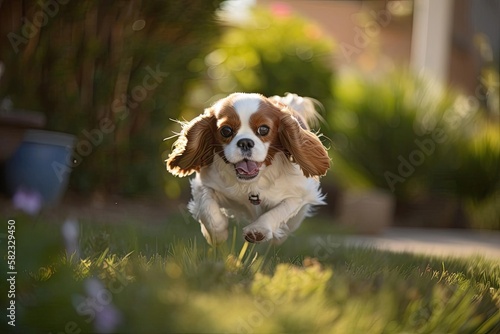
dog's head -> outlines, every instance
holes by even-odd
[[[215,154],[219,155],[225,162],[234,166],[234,171],[238,180],[242,182],[250,182],[257,179],[263,166],[271,166],[275,154],[282,153],[293,163],[297,163],[301,168],[305,176],[319,176],[324,175],[329,167],[329,160],[327,152],[318,137],[307,128],[306,122],[298,112],[290,108],[277,98],[267,98],[258,94],[235,93],[218,101],[210,108],[206,109],[204,113],[184,125],[179,137],[174,144],[174,149],[166,161],[168,170],[173,174],[179,176],[186,176],[212,163]]]

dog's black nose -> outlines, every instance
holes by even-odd
[[[237,145],[239,147],[244,151],[247,151],[254,147],[254,141],[250,139],[246,138],[238,140]]]

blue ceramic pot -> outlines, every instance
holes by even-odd
[[[58,202],[66,190],[71,169],[70,159],[76,138],[75,136],[63,133],[41,130],[26,130],[23,141],[11,158],[6,162],[5,173],[7,190],[13,195],[19,191],[24,191],[38,193],[41,197],[43,206],[50,206]]]

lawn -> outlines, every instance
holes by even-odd
[[[240,227],[235,227],[226,245],[215,249],[208,246],[202,238],[197,223],[179,214],[156,226],[133,220],[109,224],[81,219],[73,235],[77,243],[71,241],[71,225],[66,225],[66,240],[62,235],[62,224],[43,218],[16,217],[16,326],[12,327],[2,320],[2,332],[25,333],[83,333],[90,332],[157,333],[171,332],[194,333],[284,333],[500,333],[500,262],[481,258],[442,258],[349,247],[329,237],[328,228],[322,227],[321,243],[312,244],[313,236],[317,236],[314,219],[305,222],[303,229],[280,246],[252,245],[242,241]],[[6,290],[2,295],[2,305],[8,305]],[[2,268],[6,268],[7,256],[2,256]],[[67,256],[67,249],[76,253]]]

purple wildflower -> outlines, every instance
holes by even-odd
[[[98,304],[96,311],[94,322],[94,328],[97,333],[111,333],[115,332],[117,327],[122,321],[122,314],[112,303],[112,295],[110,291],[104,287],[101,281],[95,278],[90,278],[85,281],[85,287],[87,294],[91,299],[95,300]]]
[[[38,214],[42,207],[42,202],[43,202],[41,194],[37,191],[28,189],[21,187],[16,192],[13,197],[13,204],[16,209],[20,209],[25,212],[31,215],[35,215]]]
[[[79,234],[79,226],[77,221],[73,219],[67,219],[64,223],[61,228],[63,237],[65,243],[66,253],[68,257],[72,256],[74,253],[78,260],[80,257],[78,238]]]

